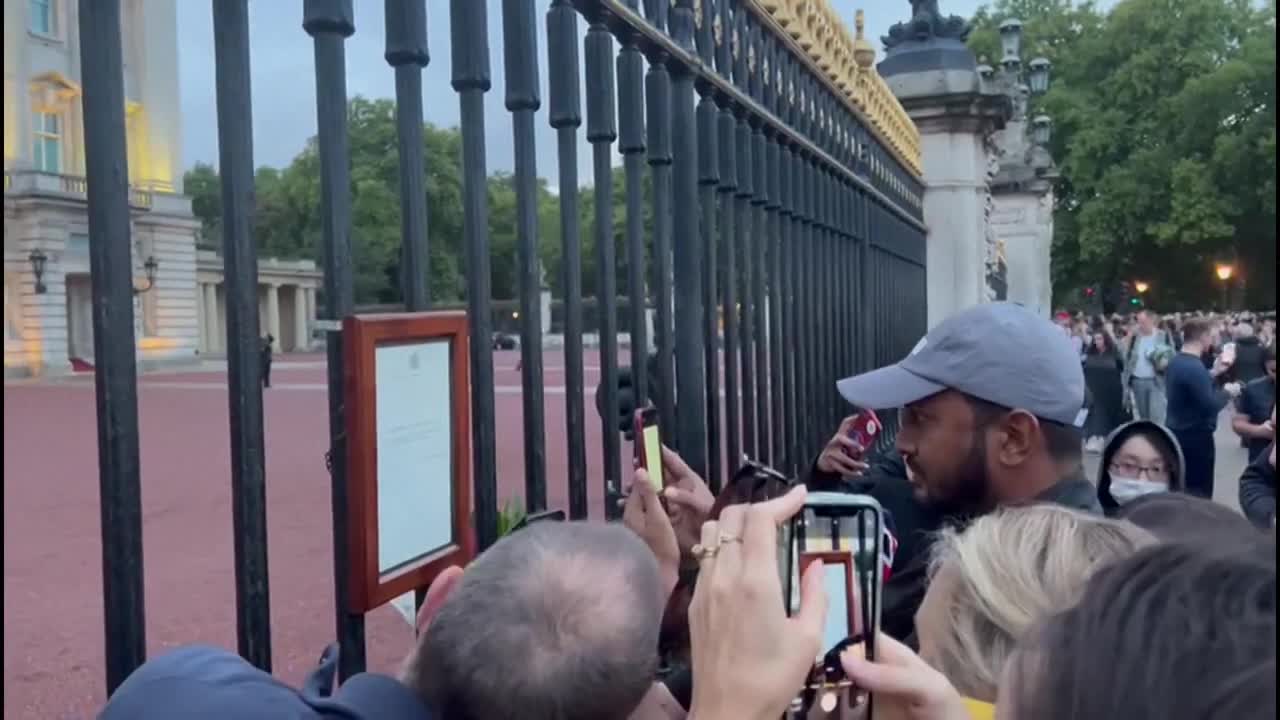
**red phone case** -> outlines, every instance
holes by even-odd
[[[855,419],[852,427],[849,432],[849,437],[860,446],[863,452],[856,456],[860,457],[873,447],[882,426],[874,411],[867,410],[860,413]]]

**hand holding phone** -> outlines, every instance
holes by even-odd
[[[857,459],[861,459],[873,446],[883,426],[874,411],[868,409],[859,413],[854,417],[848,432],[848,437],[856,443],[857,449],[847,448],[848,452]]]
[[[845,418],[817,459],[816,466],[819,471],[829,474],[836,474],[846,477],[856,476],[866,470],[867,466],[863,459],[867,450],[873,445],[875,436],[881,429],[879,421],[871,410]]]

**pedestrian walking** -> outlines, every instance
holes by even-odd
[[[262,344],[260,354],[260,358],[263,387],[268,389],[271,385],[270,380],[271,369],[273,360],[273,350],[274,338],[270,333],[262,339]]]
[[[1166,375],[1166,391],[1168,399],[1167,425],[1176,437],[1184,455],[1186,470],[1185,487],[1190,494],[1213,499],[1216,450],[1214,436],[1220,411],[1233,398],[1241,394],[1238,383],[1228,383],[1219,388],[1215,380],[1229,370],[1230,364],[1221,356],[1208,371],[1200,361],[1211,331],[1208,320],[1194,319],[1185,324],[1182,350],[1170,360]]]

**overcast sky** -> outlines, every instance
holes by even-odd
[[[301,0],[257,0],[250,3],[250,20],[255,164],[286,166],[316,131],[313,44],[301,26]],[[181,99],[185,139],[184,166],[202,162],[217,164],[217,149],[211,4],[197,0],[181,0],[177,3]],[[394,73],[384,60],[384,0],[354,0],[356,32],[347,42],[347,93],[374,98],[394,98]],[[458,100],[450,85],[450,47],[447,0],[428,0],[428,42],[432,61],[424,71],[424,120],[443,127],[458,124]],[[511,122],[503,106],[504,81],[500,0],[475,0],[489,3],[490,46],[493,88],[486,96],[486,132],[489,170],[510,170],[513,161]],[[880,50],[879,38],[893,23],[906,19],[910,12],[909,0],[830,0],[851,28],[856,7],[865,9],[868,36]],[[536,0],[539,13],[538,33],[543,108],[538,114],[538,174],[555,179],[555,136],[546,119],[547,94],[545,12],[551,0]],[[942,11],[968,17],[982,4],[980,0],[941,0]],[[580,152],[580,178],[589,179],[590,152]]]

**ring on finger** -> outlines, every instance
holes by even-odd
[[[720,548],[718,546],[706,547],[699,543],[694,545],[691,549],[692,554],[700,560],[707,560],[714,559],[719,552]]]

